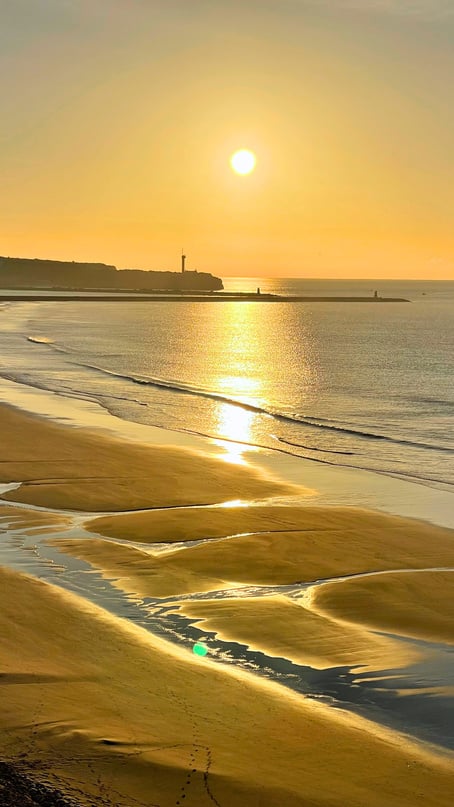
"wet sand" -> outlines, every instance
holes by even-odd
[[[292,492],[291,486],[267,480],[261,475],[251,469],[240,467],[234,469],[226,463],[213,460],[197,452],[175,446],[142,446],[115,439],[109,436],[69,427],[23,414],[12,408],[3,406],[1,411],[2,433],[2,461],[0,465],[0,482],[23,482],[20,491],[12,491],[3,495],[5,500],[52,508],[85,511],[119,511],[213,503],[237,499],[285,495]]]
[[[201,630],[214,632],[224,640],[242,642],[254,650],[290,660],[297,664],[309,665],[318,669],[326,669],[336,666],[357,666],[361,668],[385,669],[392,665],[402,667],[418,660],[419,654],[413,647],[403,645],[386,637],[376,635],[358,626],[344,625],[334,617],[324,616],[284,597],[275,596],[257,599],[236,599],[183,602],[178,610],[190,617],[196,617]]]
[[[58,532],[70,523],[68,518],[62,515],[23,508],[1,504],[0,509],[0,532],[4,523],[13,524],[16,529],[22,530],[26,533],[36,535],[40,534],[47,535],[53,532]]]
[[[329,805],[448,805],[452,794],[449,762],[389,734],[370,723],[293,696],[284,689],[226,669],[220,669],[164,643],[69,594],[31,578],[4,571],[0,573],[2,597],[1,685],[8,691],[2,707],[2,754],[10,758],[23,753],[31,764],[39,759],[47,780],[80,799],[101,794],[106,804],[126,806],[136,802],[142,805],[213,804],[211,793],[222,806]]]
[[[339,564],[345,558],[345,571],[349,573],[351,564],[363,544],[367,558],[380,563],[387,558],[390,546],[395,546],[403,557],[411,557],[414,545],[429,558],[441,543],[446,548],[450,547],[453,531],[410,519],[356,508],[328,507],[315,507],[309,505],[302,507],[290,504],[280,507],[263,505],[258,507],[230,506],[226,508],[208,508],[168,512],[156,511],[111,515],[94,519],[89,524],[90,529],[105,536],[128,540],[133,533],[135,542],[149,543],[191,541],[203,538],[218,538],[249,533],[264,533],[302,531],[316,535],[329,531],[333,534],[333,541],[337,541],[337,555]],[[428,533],[436,540],[434,546],[427,546]],[[341,540],[348,533],[349,542]],[[297,491],[304,495],[306,487]]]
[[[319,587],[314,591],[314,606],[323,613],[334,614],[346,621],[368,625],[377,630],[395,632],[401,635],[454,644],[454,572],[435,571],[431,572],[412,572],[406,573],[394,573],[344,581]]]
[[[39,772],[42,779],[83,804],[213,807],[333,807],[446,806],[452,802],[452,758],[373,722],[308,699],[250,673],[193,654],[48,583],[6,569],[0,570],[0,684],[4,692],[0,721],[0,757]],[[244,586],[277,585],[376,571],[454,566],[453,531],[362,510],[259,506],[154,511],[150,508],[294,495],[295,487],[180,447],[141,446],[34,418],[0,406],[3,441],[0,481],[27,483],[2,495],[9,503],[0,508],[26,530],[41,529],[42,518],[33,506],[77,511],[79,522],[99,536],[48,537],[66,553],[89,561],[120,589],[133,594],[175,597],[174,609],[190,615],[227,638],[323,668],[344,663],[378,670],[387,665],[402,666],[414,660],[415,649],[369,631],[368,625],[387,627],[394,612],[393,633],[408,631],[408,620],[419,591],[426,591],[413,624],[422,624],[425,637],[445,635],[445,607],[449,607],[449,573],[416,571],[411,594],[402,573],[389,574],[389,593],[384,587],[385,575],[317,586],[296,602],[279,597],[184,602],[185,594]],[[69,513],[45,513],[58,534]],[[174,542],[213,539],[184,549]],[[152,555],[154,544],[169,542],[168,551]]]
[[[275,507],[276,518],[287,525],[285,532],[278,526],[276,530],[236,535],[228,539],[207,541],[179,552],[152,555],[146,550],[97,538],[62,540],[59,544],[64,550],[97,566],[109,577],[114,577],[118,586],[129,592],[147,596],[174,596],[241,585],[281,585],[373,571],[453,566],[454,547],[452,531],[386,515],[334,508]],[[213,536],[215,522],[219,533],[226,535],[255,525],[264,528],[270,508],[256,506],[251,508],[214,508],[201,513],[197,510],[168,514],[172,524],[179,520],[180,531],[175,533],[183,541],[186,529],[189,541],[201,536],[207,521],[212,525],[206,536]],[[136,541],[135,516],[121,516],[121,537]],[[115,528],[105,530],[115,534],[116,517],[89,521],[89,528],[96,532],[104,528],[105,520]],[[164,533],[153,531],[154,512],[140,515],[150,526],[150,533],[165,541]],[[160,524],[166,514],[158,513]],[[198,530],[199,517],[203,526]]]

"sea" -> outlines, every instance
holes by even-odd
[[[174,302],[127,301],[73,302],[4,302],[0,312],[0,375],[5,379],[67,397],[92,401],[120,419],[228,441],[234,447],[262,447],[277,454],[292,455],[327,466],[359,469],[411,482],[416,485],[454,493],[454,282],[363,281],[250,278],[225,278],[226,291],[256,291],[287,295],[372,296],[376,289],[380,296],[403,297],[410,302],[378,303]]]

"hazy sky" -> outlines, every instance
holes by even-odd
[[[188,267],[221,275],[270,275],[324,277],[409,277],[454,279],[454,0],[18,0],[0,0],[0,254],[109,262],[121,267],[177,269],[182,245],[188,254]],[[234,175],[228,163],[232,151],[243,146],[256,151],[257,170],[246,178]]]

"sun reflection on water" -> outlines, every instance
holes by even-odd
[[[246,464],[247,452],[254,450],[254,444],[264,444],[269,437],[269,422],[263,422],[269,412],[279,412],[284,400],[286,407],[292,407],[294,403],[288,401],[289,372],[294,371],[296,355],[298,366],[298,376],[301,381],[298,396],[298,404],[310,374],[311,364],[307,343],[300,326],[301,315],[296,319],[295,309],[261,306],[246,302],[232,303],[217,306],[214,318],[199,351],[200,370],[205,384],[219,396],[212,409],[210,431],[217,435],[216,443],[222,450],[221,456],[225,461],[238,465]],[[282,327],[283,317],[287,327]]]
[[[218,505],[214,505],[218,508],[245,508],[250,506],[251,502],[247,500],[235,499],[237,500],[232,500],[225,502],[219,503]]]
[[[253,446],[248,444],[252,443],[253,437],[253,433],[252,429],[255,413],[229,404],[220,404],[217,414],[217,430],[226,440],[214,440],[215,444],[221,447],[225,452],[221,459],[234,464],[245,465],[246,461],[244,457],[244,452],[258,450]]]

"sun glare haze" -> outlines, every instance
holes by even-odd
[[[242,149],[235,152],[232,156],[230,162],[233,169],[238,175],[246,175],[251,173],[254,169],[256,165],[256,155],[251,151],[246,149]]]

